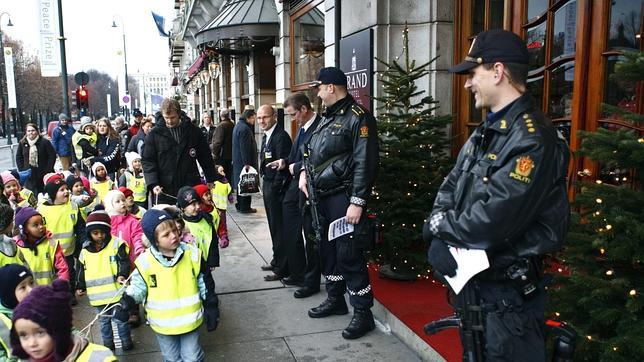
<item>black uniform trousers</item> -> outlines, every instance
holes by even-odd
[[[282,208],[282,203],[284,196],[281,182],[277,182],[264,178],[262,183],[263,197],[271,238],[273,249],[273,260],[276,266],[286,266],[286,256],[283,243],[283,234],[282,229],[283,225]],[[274,273],[282,277],[288,276],[288,270],[283,270],[280,268]]]
[[[362,250],[357,249],[354,245],[352,233],[337,238],[331,241],[327,241],[328,225],[332,222],[345,216],[349,203],[349,197],[343,192],[320,198],[320,210],[326,221],[324,233],[320,246],[321,266],[322,273],[326,279],[326,289],[329,297],[343,297],[345,291],[349,291],[349,301],[354,308],[363,309],[370,309],[373,305],[373,297],[366,264]],[[367,217],[363,213],[362,217]]]
[[[283,199],[282,208],[283,221],[282,230],[282,243],[285,256],[284,260],[285,266],[278,265],[279,275],[284,271],[288,271],[292,279],[304,279],[304,275],[306,264],[304,245],[304,241],[302,233],[302,215],[300,205],[300,191],[298,187],[298,183],[299,179],[292,179],[289,183]]]
[[[302,217],[302,225],[304,233],[306,260],[306,268],[304,276],[304,282],[305,286],[314,289],[318,289],[320,286],[321,271],[320,270],[320,260],[319,245],[316,245],[314,240],[315,232],[313,228],[310,210],[306,209]],[[301,204],[303,208],[304,201],[302,200]],[[302,194],[302,199],[305,197]]]
[[[546,355],[544,335],[544,318],[546,295],[543,286],[539,286],[535,296],[526,300],[519,294],[509,281],[491,281],[474,278],[480,299],[485,312],[485,335],[484,352],[486,361],[527,361],[542,362],[546,360]]]

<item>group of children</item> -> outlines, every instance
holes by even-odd
[[[143,302],[149,323],[157,338],[165,360],[203,361],[203,351],[199,345],[198,328],[204,320],[209,331],[216,330],[219,319],[219,304],[212,272],[219,264],[219,248],[227,248],[226,208],[232,191],[224,177],[211,189],[205,185],[180,188],[176,205],[157,205],[146,211],[147,192],[138,155],[127,153],[128,171],[120,178],[118,190],[104,171],[105,167],[97,163],[92,167],[93,177],[89,180],[73,173],[49,174],[44,177],[45,193],[37,196],[22,188],[16,177],[8,172],[1,173],[3,194],[10,203],[0,203],[0,286],[0,361],[11,356],[41,360],[59,360],[88,353],[113,361],[111,350],[115,348],[111,323],[114,318],[123,351],[134,348],[130,328],[140,324],[139,305]],[[71,303],[85,294],[97,312],[103,346],[93,345],[83,338],[71,333]],[[26,303],[24,309],[30,312],[19,312],[31,288],[43,295],[48,293],[68,302],[46,306],[38,301]],[[40,316],[59,312],[53,320],[69,312],[66,322],[54,328],[50,319],[42,320]],[[52,340],[50,345],[37,347],[39,338],[46,335]],[[17,283],[5,283],[3,278],[16,279]],[[38,312],[35,307],[44,307],[46,311]]]

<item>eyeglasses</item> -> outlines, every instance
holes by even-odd
[[[293,113],[286,113],[291,117],[295,117],[300,111],[301,110],[297,110]]]

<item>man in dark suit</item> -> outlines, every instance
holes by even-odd
[[[275,266],[285,266],[285,255],[282,242],[283,238],[282,227],[283,223],[282,212],[282,203],[285,189],[290,177],[285,170],[280,170],[276,167],[266,167],[273,161],[288,157],[292,144],[290,137],[277,122],[277,112],[269,105],[262,105],[257,111],[257,120],[263,132],[262,143],[260,154],[260,172],[263,182],[262,186],[264,203],[266,211],[273,248],[273,262]],[[278,280],[286,276],[288,271],[276,267],[273,274],[265,276],[266,281]]]
[[[238,185],[241,171],[244,169],[248,170],[251,167],[257,169],[257,145],[254,136],[255,111],[252,109],[246,109],[233,129],[232,138],[232,153],[233,169],[232,176],[233,184],[231,185],[237,192],[236,209],[241,213],[255,213],[257,209],[251,208],[251,196],[239,196]]]
[[[294,298],[306,298],[320,291],[320,276],[319,254],[312,238],[313,232],[309,211],[303,214],[305,199],[304,195],[298,188],[299,173],[302,168],[302,157],[301,146],[307,143],[321,119],[312,109],[310,101],[304,93],[300,92],[292,95],[285,101],[285,112],[298,124],[298,131],[295,138],[295,142],[287,159],[282,159],[272,162],[280,169],[288,169],[289,174],[293,177],[285,193],[282,208],[284,222],[283,227],[283,242],[286,255],[286,262],[291,277],[282,279],[285,284],[291,283],[296,284],[303,283],[303,287],[294,292]],[[306,255],[304,244],[306,237]]]

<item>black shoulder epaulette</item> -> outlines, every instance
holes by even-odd
[[[358,117],[362,116],[365,112],[365,110],[363,107],[356,103],[354,103],[351,108],[352,112],[358,116]]]

